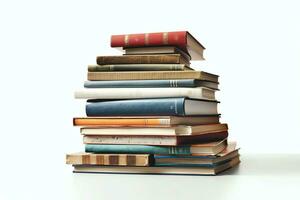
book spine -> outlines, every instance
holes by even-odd
[[[133,119],[127,118],[129,119],[123,119],[117,118],[119,119],[113,119],[85,118],[74,118],[74,120],[73,121],[75,126],[156,126],[160,125],[165,126],[170,125],[170,119],[150,119],[152,118],[144,119],[139,119],[137,118]]]
[[[185,60],[181,58],[180,54],[171,54],[167,55],[146,55],[126,56],[98,56],[97,59],[97,64],[100,65],[119,64],[183,64],[187,63],[188,64]]]
[[[144,87],[149,88],[154,87],[152,88],[167,87],[196,87],[195,81],[192,79],[184,79],[182,80],[178,79],[176,80],[134,80],[114,81],[87,81],[84,83],[84,87],[87,88],[146,88]]]
[[[92,154],[86,153],[84,154],[67,154],[66,157],[66,162],[67,164],[78,165],[98,165],[119,166],[149,166],[151,163],[153,159],[149,154],[145,155],[141,154],[137,155],[131,154]]]
[[[153,46],[177,46],[186,49],[187,41],[187,32],[185,31],[179,31],[177,32],[166,32],[152,33],[138,34],[116,35],[112,35],[111,38],[111,47],[132,47]]]
[[[88,70],[89,72],[106,71],[166,71],[183,70],[185,69],[185,65],[183,64],[121,64],[119,65],[90,65],[88,66]]]
[[[153,154],[172,155],[191,155],[190,146],[158,146],[138,145],[104,145],[90,144],[86,144],[85,147],[85,151],[87,152],[100,153],[127,153],[148,154]]]
[[[158,116],[156,115],[165,116],[173,115],[178,116],[184,116],[184,98],[164,98],[160,99],[144,99],[126,100],[104,101],[89,103],[87,103],[86,108],[86,112],[87,116]]]

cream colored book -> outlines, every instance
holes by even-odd
[[[227,124],[207,124],[209,125],[187,126],[182,125],[170,127],[105,127],[87,127],[81,128],[81,134],[86,135],[108,135],[115,136],[117,135],[142,136],[188,136],[205,134],[215,132],[223,132],[228,130],[228,128]]]
[[[170,146],[196,144],[212,142],[226,139],[228,136],[228,131],[222,132],[210,132],[205,134],[186,136],[169,136],[135,135],[125,135],[126,133],[123,135],[83,135],[83,144],[111,144],[115,145],[115,144],[138,145],[149,145]]]
[[[186,97],[194,99],[202,99],[215,100],[215,91],[211,89],[203,87],[198,87],[194,88],[139,88],[125,88],[127,89],[121,88],[92,88],[79,90],[75,92],[75,98],[82,99],[128,99],[159,98],[182,97]]]

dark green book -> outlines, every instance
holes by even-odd
[[[184,64],[114,64],[112,65],[90,65],[88,66],[88,70],[89,72],[108,71],[165,71],[184,70],[193,70]]]

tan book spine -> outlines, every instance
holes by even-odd
[[[103,154],[83,153],[75,153],[71,154],[67,154],[66,157],[66,162],[67,164],[78,165],[98,165],[117,166],[149,166],[151,163],[151,158],[149,154]]]
[[[98,56],[97,59],[97,63],[98,65],[117,64],[185,64],[189,65],[188,64],[190,63],[179,54],[169,54],[167,55],[134,55],[114,56]]]
[[[193,79],[211,81],[217,83],[218,83],[218,76],[213,74],[211,74],[201,71],[149,71],[145,72],[139,71],[134,71],[130,72],[88,72],[88,80],[94,81],[95,80],[150,80],[161,79],[159,80],[166,79]]]

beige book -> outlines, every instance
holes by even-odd
[[[191,144],[195,144],[212,142],[226,139],[228,136],[228,131],[222,132],[210,132],[205,134],[186,136],[172,136],[138,135],[125,135],[126,133],[123,135],[83,135],[83,144],[111,144],[144,145],[148,145],[169,146],[184,145]]]
[[[135,71],[127,72],[123,71],[125,72],[88,72],[88,80],[155,80],[160,79],[158,80],[165,79],[192,79],[209,81],[213,82],[218,83],[218,76],[216,75],[201,71],[143,71]]]
[[[215,100],[215,90],[203,87],[198,87],[196,88],[140,88],[125,88],[127,89],[121,88],[96,88],[82,89],[75,92],[75,98],[80,99],[130,99],[157,98],[180,97],[186,97],[196,99],[200,99]]]

